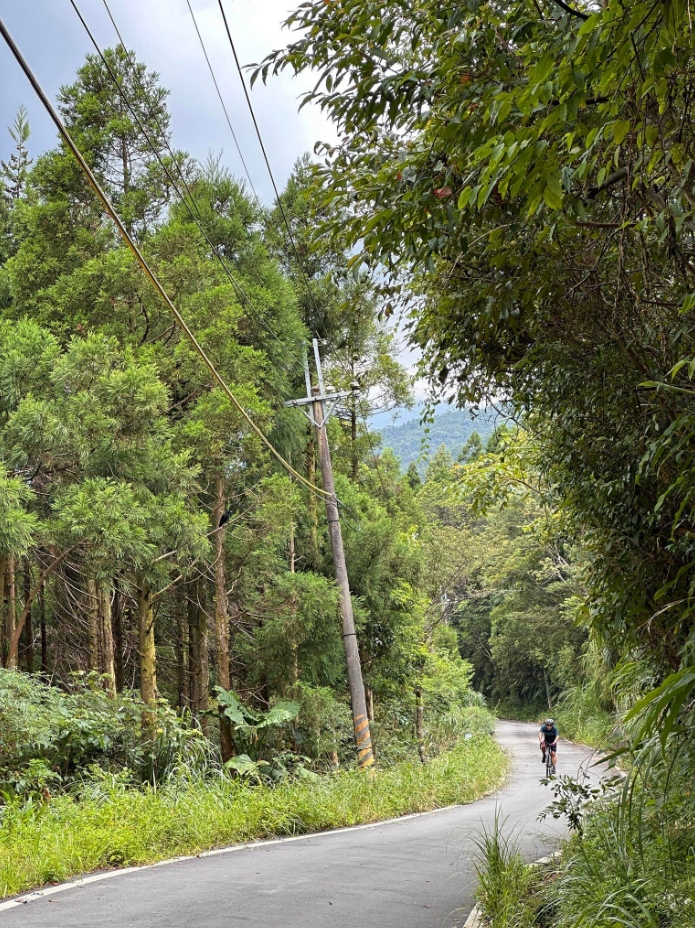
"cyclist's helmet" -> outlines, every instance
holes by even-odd
[[[547,718],[545,721],[545,725],[550,726],[554,725],[554,720],[551,718]]]

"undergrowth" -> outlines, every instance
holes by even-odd
[[[573,822],[574,833],[550,872],[524,865],[512,839],[503,835],[498,828],[481,839],[480,886],[479,900],[490,928],[609,928],[683,928],[695,925],[695,799],[690,772],[693,760],[687,740],[677,746],[669,741],[667,751],[631,768],[626,788],[618,794],[610,790],[596,802],[583,808],[580,820]]]
[[[4,896],[94,870],[116,866],[146,864],[171,857],[193,854],[228,844],[370,822],[475,800],[500,784],[506,772],[505,757],[490,736],[479,733],[426,765],[404,762],[369,776],[354,770],[284,782],[274,787],[250,784],[224,777],[203,779],[187,776],[185,770],[158,788],[147,785],[136,789],[125,773],[118,776],[96,769],[75,795],[60,795],[46,802],[11,800],[0,811],[0,894]]]

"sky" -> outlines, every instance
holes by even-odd
[[[108,0],[110,9],[126,43],[150,69],[159,73],[162,85],[168,88],[174,146],[204,161],[209,152],[222,153],[222,161],[236,177],[244,178],[243,168],[228,127],[193,24],[186,0]],[[0,16],[42,85],[53,100],[61,86],[72,82],[76,71],[93,47],[69,0],[0,0]],[[337,132],[316,106],[306,106],[299,112],[300,95],[314,84],[310,75],[292,76],[289,71],[270,79],[265,87],[259,80],[250,93],[277,184],[282,189],[297,159],[314,148],[316,141],[335,142]],[[273,193],[234,63],[217,0],[190,0],[255,190],[266,204],[272,202]],[[223,0],[240,60],[245,65],[261,61],[269,52],[286,44],[292,34],[281,25],[296,4],[290,0]],[[28,109],[32,135],[29,152],[34,156],[56,144],[56,131],[8,49],[0,39],[0,158],[7,158],[13,143],[3,128],[11,124],[20,105]],[[101,47],[114,46],[118,40],[102,0],[75,0]],[[401,359],[409,368],[416,362],[414,355],[402,346]]]
[[[161,83],[171,91],[169,101],[175,145],[204,160],[209,151],[223,152],[223,161],[237,177],[244,173],[197,37],[186,0],[107,0],[127,45],[152,69],[160,73]],[[46,91],[53,99],[61,85],[71,82],[78,67],[93,48],[69,0],[0,0],[0,15]],[[316,107],[306,107],[298,113],[299,95],[313,83],[308,76],[293,78],[288,72],[254,88],[252,98],[278,185],[283,186],[297,158],[314,147],[316,140],[335,141],[335,130]],[[272,199],[272,189],[258,146],[216,0],[190,0],[193,7],[255,189],[266,203]],[[225,7],[242,65],[256,62],[286,42],[291,34],[280,25],[294,6],[291,0],[225,0]],[[1,129],[11,123],[20,105],[28,107],[32,132],[32,150],[35,154],[55,144],[56,132],[4,43],[0,53],[0,156],[5,158],[12,141]],[[103,49],[118,42],[102,0],[78,0],[79,8]]]

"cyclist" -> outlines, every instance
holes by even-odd
[[[557,750],[558,730],[552,718],[547,718],[541,726],[539,733],[540,748],[542,752],[542,760],[545,764],[545,753],[548,748],[551,752],[552,768],[553,775],[556,771],[556,756]]]

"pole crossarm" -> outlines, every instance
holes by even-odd
[[[310,404],[316,401],[324,402],[335,401],[353,396],[353,392],[336,392],[328,394],[297,399],[286,401],[284,405],[290,407],[297,407]]]

